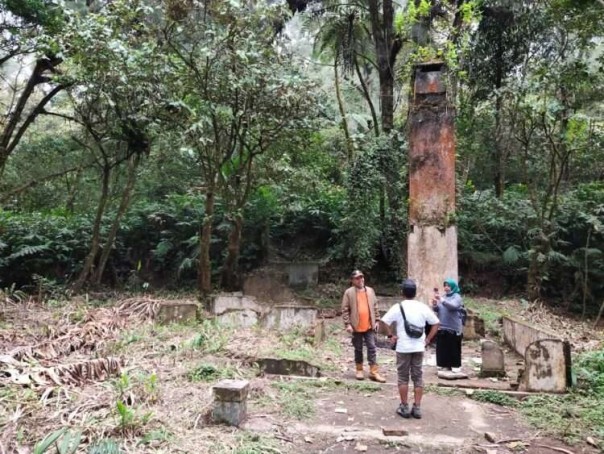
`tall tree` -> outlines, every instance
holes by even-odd
[[[205,295],[212,291],[210,251],[215,203],[219,196],[227,204],[232,223],[222,282],[231,287],[236,285],[235,273],[239,251],[242,225],[242,209],[254,185],[254,163],[258,155],[263,154],[281,139],[306,124],[314,103],[313,90],[293,66],[289,57],[280,54],[275,44],[271,18],[280,13],[279,8],[257,6],[253,12],[225,2],[216,2],[190,11],[188,19],[166,25],[164,36],[167,59],[173,70],[169,85],[175,108],[179,113],[174,124],[182,145],[197,155],[205,197],[205,211],[199,234],[200,244],[198,283],[200,292]]]
[[[150,26],[148,11],[137,2],[125,1],[115,1],[86,16],[74,15],[63,35],[66,42],[67,65],[71,76],[76,83],[72,92],[77,121],[83,125],[88,143],[84,143],[96,157],[101,176],[101,194],[97,207],[90,249],[74,288],[78,291],[86,283],[100,284],[121,221],[129,205],[136,179],[138,166],[142,158],[150,153],[153,128],[158,122],[159,109],[162,103],[156,81],[162,74],[162,67],[155,64],[158,60],[156,53],[157,39]],[[128,165],[124,186],[120,192],[120,199],[110,230],[104,239],[101,235],[101,224],[110,201],[110,184],[113,173],[126,161]]]

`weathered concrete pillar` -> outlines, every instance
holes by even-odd
[[[408,264],[408,276],[416,281],[418,285],[417,299],[427,302],[433,294],[434,286],[442,290],[442,282],[447,276],[458,280],[457,245],[457,233],[455,223],[455,111],[448,99],[446,85],[447,79],[446,70],[442,62],[433,62],[419,65],[415,68],[409,118],[409,209]]]
[[[234,426],[239,426],[245,419],[247,415],[247,398],[249,390],[249,382],[246,380],[222,380],[213,387],[213,393],[214,399],[211,417],[213,422],[220,423],[224,423]]]

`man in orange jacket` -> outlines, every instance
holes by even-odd
[[[351,275],[352,286],[345,291],[342,300],[342,315],[346,330],[352,334],[352,342],[354,349],[356,368],[356,379],[364,380],[363,361],[363,342],[366,346],[368,361],[370,368],[369,379],[382,383],[386,381],[379,373],[376,358],[375,330],[379,319],[376,296],[374,290],[370,287],[365,286],[363,273],[359,270],[354,270]]]

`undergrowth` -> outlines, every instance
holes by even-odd
[[[532,424],[547,433],[562,437],[568,442],[572,443],[591,435],[600,440],[604,439],[604,350],[582,353],[575,360],[575,370],[577,385],[566,394],[556,395],[543,395],[531,397],[521,403],[520,410]]]

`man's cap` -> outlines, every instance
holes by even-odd
[[[401,286],[400,284],[401,289],[416,289],[417,287],[415,281],[411,279],[406,279],[402,281]]]
[[[355,278],[360,276],[364,276],[363,272],[359,270],[354,270],[351,274],[351,278]]]

